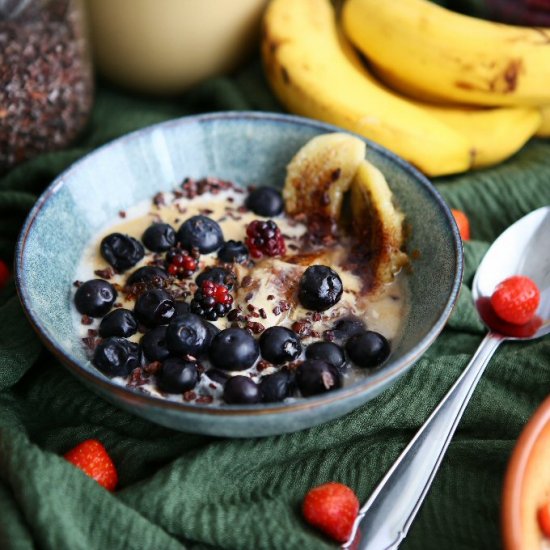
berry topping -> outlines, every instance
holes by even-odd
[[[470,226],[468,218],[464,212],[460,210],[452,209],[451,211],[459,230],[460,235],[463,241],[470,240]]]
[[[193,313],[185,313],[176,317],[170,321],[166,334],[166,340],[168,348],[172,353],[185,355],[186,354],[197,357],[205,350],[208,345],[209,339],[209,332],[201,318]]]
[[[503,320],[509,323],[517,325],[522,325],[528,322],[533,318],[540,303],[540,292],[536,284],[529,277],[516,275],[508,278],[497,285],[491,297],[491,305],[496,314]]]
[[[198,269],[198,254],[194,255],[186,250],[178,248],[172,248],[166,255],[166,264],[168,273],[180,279],[191,277],[194,272]]]
[[[335,343],[319,341],[309,345],[306,351],[306,359],[313,359],[322,360],[338,368],[344,366],[345,358],[344,350]]]
[[[246,207],[248,208],[258,215],[267,217],[276,216],[282,213],[284,206],[283,198],[279,190],[271,187],[263,186],[256,189],[250,193],[246,200]]]
[[[222,262],[231,263],[233,262],[237,263],[241,263],[245,262],[248,258],[248,250],[244,243],[240,241],[230,240],[226,241],[218,251],[218,257]]]
[[[127,376],[135,368],[140,366],[141,355],[139,345],[123,338],[119,337],[109,337],[98,344],[95,350],[92,362],[96,367],[108,376]]]
[[[154,223],[146,229],[142,237],[143,244],[150,250],[156,252],[164,252],[176,244],[176,234],[174,229],[169,224],[161,223]]]
[[[194,388],[199,378],[197,368],[197,364],[194,362],[185,361],[179,358],[168,358],[163,363],[162,368],[158,377],[158,384],[160,389],[168,393],[182,393]]]
[[[81,443],[66,453],[63,457],[69,462],[81,470],[87,475],[92,478],[108,491],[114,491],[118,482],[118,475],[114,464],[103,445],[97,440],[90,439]]]
[[[354,523],[359,511],[359,501],[352,489],[340,483],[330,482],[314,488],[308,492],[302,504],[302,512],[305,519],[308,523],[317,528],[337,542],[346,542],[351,535]]]
[[[336,367],[322,360],[306,360],[300,365],[296,371],[296,380],[298,388],[304,397],[324,393],[341,387],[342,383],[341,375]]]
[[[162,282],[168,278],[168,276],[165,270],[161,268],[153,266],[144,266],[136,270],[128,277],[126,285],[129,286],[140,283],[147,284],[158,287],[162,286]]]
[[[146,292],[139,296],[135,303],[134,312],[140,322],[149,327],[167,323],[171,319],[175,312],[174,302],[169,294],[165,291],[161,289],[154,289]]]
[[[244,370],[252,366],[259,356],[259,347],[257,342],[248,332],[243,329],[237,328],[228,328],[218,333],[213,339],[210,346],[209,355],[211,362],[215,367],[226,370]]]
[[[281,370],[279,371],[262,377],[260,383],[261,400],[266,403],[279,402],[290,396],[293,390],[294,382],[294,377],[288,370]]]
[[[144,249],[141,243],[132,237],[118,233],[112,233],[104,238],[101,242],[100,246],[100,250],[103,257],[113,268],[120,272],[125,271],[139,262],[144,256]]]
[[[6,286],[9,280],[10,276],[10,271],[6,263],[2,260],[0,260],[0,290]]]
[[[228,270],[223,268],[217,267],[211,267],[207,268],[197,276],[196,281],[197,286],[200,287],[204,281],[208,280],[213,282],[217,284],[221,284],[226,286],[230,291],[232,289],[235,283],[235,275]]]
[[[134,315],[129,309],[119,308],[108,313],[102,320],[99,326],[99,335],[104,338],[111,336],[128,337],[136,333],[138,328],[138,324]]]
[[[365,331],[349,338],[346,344],[346,350],[352,362],[359,367],[370,368],[378,366],[384,362],[388,357],[390,353],[390,345],[387,339],[382,335],[373,331]]]
[[[260,402],[260,390],[258,385],[251,379],[245,376],[238,375],[232,377],[225,383],[223,395],[224,401],[229,404],[252,404]]]
[[[272,363],[277,365],[294,360],[300,355],[302,348],[300,340],[297,334],[290,329],[278,326],[273,326],[264,331],[259,339],[259,343],[262,357]]]
[[[302,275],[299,284],[299,289],[298,294],[300,303],[307,309],[315,311],[324,311],[335,305],[340,299],[343,293],[343,287],[342,282],[337,272],[327,266],[321,265],[315,265],[307,268]]]
[[[177,237],[178,242],[181,243],[182,247],[190,251],[194,248],[198,248],[199,252],[204,254],[212,252],[220,248],[224,240],[222,230],[217,222],[203,215],[196,215],[185,221],[178,230]]]
[[[167,326],[158,326],[145,333],[140,342],[144,355],[148,361],[161,361],[169,357],[170,353],[168,349],[166,340]]]
[[[224,317],[230,311],[233,298],[229,293],[229,289],[224,284],[217,284],[209,280],[205,280],[196,291],[190,305],[191,311],[196,314],[209,320],[214,321],[220,317]]]
[[[265,255],[272,257],[285,255],[286,250],[285,241],[276,223],[271,220],[264,221],[254,220],[247,226],[245,243],[249,251],[252,258],[258,259]]]
[[[108,282],[102,279],[95,279],[84,282],[77,290],[74,299],[75,305],[78,311],[83,314],[93,317],[102,317],[110,310],[117,297],[117,293],[114,287]]]

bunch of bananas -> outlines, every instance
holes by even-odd
[[[334,124],[372,139],[398,154],[430,176],[450,174],[499,163],[519,150],[532,135],[550,136],[550,29],[510,26],[477,19],[449,11],[427,0],[344,0],[341,14],[337,14],[331,0],[272,0],[265,14],[262,51],[266,76],[277,97],[292,112]],[[368,66],[356,51],[354,46],[363,54]]]

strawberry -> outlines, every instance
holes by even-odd
[[[110,491],[114,490],[118,481],[118,475],[115,466],[103,445],[97,440],[90,439],[81,443],[64,455],[64,458],[78,468],[98,482],[101,486]]]
[[[545,537],[550,537],[550,500],[541,505],[538,509],[537,514],[538,523],[540,528],[542,532]]]
[[[302,506],[302,513],[307,522],[317,528],[336,541],[341,542],[347,541],[351,534],[354,522],[359,510],[359,502],[353,490],[345,485],[335,482],[330,482],[314,488],[309,491],[305,497]]]
[[[0,290],[6,286],[8,281],[10,277],[10,273],[9,269],[7,265],[4,261],[0,260]]]
[[[470,230],[469,219],[463,211],[455,209],[450,209],[457,224],[462,240],[465,241],[470,239]]]
[[[510,277],[498,284],[491,297],[491,305],[495,313],[503,320],[509,323],[517,325],[523,325],[530,321],[534,316],[540,302],[540,292],[536,284],[528,277],[519,275]]]

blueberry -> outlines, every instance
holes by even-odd
[[[274,364],[278,365],[295,359],[300,355],[302,348],[300,340],[297,334],[293,331],[287,328],[277,326],[273,326],[264,331],[259,339],[259,343],[262,357]]]
[[[104,338],[110,336],[129,337],[136,333],[138,328],[138,324],[136,319],[130,310],[122,308],[118,308],[107,314],[102,320],[99,326],[99,335]]]
[[[175,311],[175,315],[180,315],[184,313],[189,313],[190,309],[189,303],[184,302],[180,301],[175,301],[177,302],[174,302]]]
[[[235,276],[231,272],[226,269],[218,267],[208,267],[198,275],[195,282],[200,287],[204,281],[209,280],[217,284],[222,284],[228,287],[229,291],[233,288],[235,281]]]
[[[127,279],[126,285],[129,286],[139,283],[152,283],[156,286],[160,286],[163,280],[167,279],[168,275],[164,269],[153,266],[144,266],[134,271]]]
[[[341,387],[342,383],[342,378],[337,368],[327,362],[320,360],[306,360],[300,365],[296,371],[296,381],[299,389],[303,396],[306,397],[331,391]]]
[[[167,326],[162,325],[154,328],[144,334],[140,341],[143,352],[148,361],[162,361],[170,356],[170,352],[168,349],[166,340]]]
[[[284,369],[279,371],[265,376],[260,380],[260,389],[262,401],[268,403],[275,402],[279,402],[290,396],[294,388],[294,376],[288,371]]]
[[[144,256],[144,249],[141,243],[132,237],[118,233],[112,233],[104,238],[101,242],[100,246],[100,250],[103,257],[113,268],[120,272],[125,271],[139,262]]]
[[[165,291],[161,289],[154,289],[145,292],[137,298],[134,308],[134,312],[139,321],[145,325],[151,327],[162,324],[166,324],[171,319],[175,312],[175,308],[174,303],[170,295]]]
[[[342,340],[346,340],[350,337],[361,332],[365,331],[365,326],[362,320],[358,318],[354,317],[347,317],[339,320],[335,323],[331,331],[336,339]]]
[[[246,200],[246,206],[255,213],[262,216],[269,217],[276,216],[282,213],[284,206],[284,202],[281,193],[277,189],[270,187],[263,186],[256,189],[250,193]]]
[[[228,240],[222,246],[218,251],[218,257],[221,261],[229,263],[235,262],[236,263],[241,263],[245,262],[248,258],[248,250],[244,243],[240,241]]]
[[[168,348],[172,353],[185,355],[186,354],[197,357],[206,349],[209,341],[209,333],[201,317],[191,313],[185,313],[176,317],[170,321],[166,334],[166,340]]]
[[[150,250],[156,252],[164,252],[176,244],[176,234],[174,229],[169,224],[163,223],[154,223],[145,230],[142,237],[143,244]]]
[[[224,401],[229,404],[253,404],[259,402],[261,396],[259,386],[252,380],[245,376],[238,375],[232,377],[225,383],[223,397]]]
[[[183,223],[179,229],[177,235],[177,240],[181,243],[182,247],[190,251],[194,248],[198,249],[200,253],[210,253],[220,248],[224,240],[222,230],[217,222],[203,215],[197,215],[190,218]]]
[[[119,337],[109,337],[98,344],[95,350],[92,362],[96,367],[108,376],[126,376],[130,374],[133,369],[140,366],[141,360],[140,345]]]
[[[213,339],[220,331],[220,329],[213,324],[205,320],[203,320],[203,324],[204,324],[207,330],[207,346],[211,346],[210,345]]]
[[[343,287],[342,282],[338,274],[328,266],[320,265],[315,265],[307,268],[304,272],[300,280],[298,294],[300,303],[307,309],[317,311],[324,311],[335,305],[341,298],[343,291]]]
[[[390,345],[387,339],[382,335],[373,331],[365,331],[351,337],[346,344],[346,350],[352,362],[359,367],[370,368],[378,366],[384,362],[388,357],[390,353]]]
[[[193,389],[198,381],[199,375],[196,363],[172,357],[165,360],[162,365],[162,368],[158,376],[158,385],[161,390],[168,393],[182,393]]]
[[[203,373],[211,380],[219,384],[224,385],[231,376],[224,371],[212,368]]]
[[[343,366],[345,361],[345,357],[344,350],[336,344],[329,342],[319,341],[308,346],[306,350],[306,359],[316,359],[325,361],[334,366],[339,368]]]
[[[243,329],[237,328],[228,328],[218,333],[212,340],[209,352],[209,356],[212,363],[215,367],[227,370],[243,370],[253,366],[259,355],[259,347],[257,342],[248,332]]]
[[[110,310],[117,297],[117,292],[113,286],[108,282],[102,279],[94,279],[84,282],[77,290],[74,299],[75,306],[80,313],[93,317],[102,317]]]

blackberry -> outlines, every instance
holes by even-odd
[[[179,279],[190,278],[195,273],[198,268],[199,263],[198,261],[199,255],[197,251],[191,252],[180,248],[174,247],[167,252],[165,260],[166,268],[169,274]]]
[[[251,258],[258,259],[264,256],[268,256],[272,257],[285,255],[286,249],[284,239],[276,223],[271,220],[264,221],[254,220],[247,226],[245,243],[249,250]]]
[[[204,280],[198,288],[190,305],[191,312],[211,321],[214,321],[220,317],[224,317],[230,310],[233,302],[233,298],[229,293],[228,287],[222,284],[217,284],[209,280]]]

